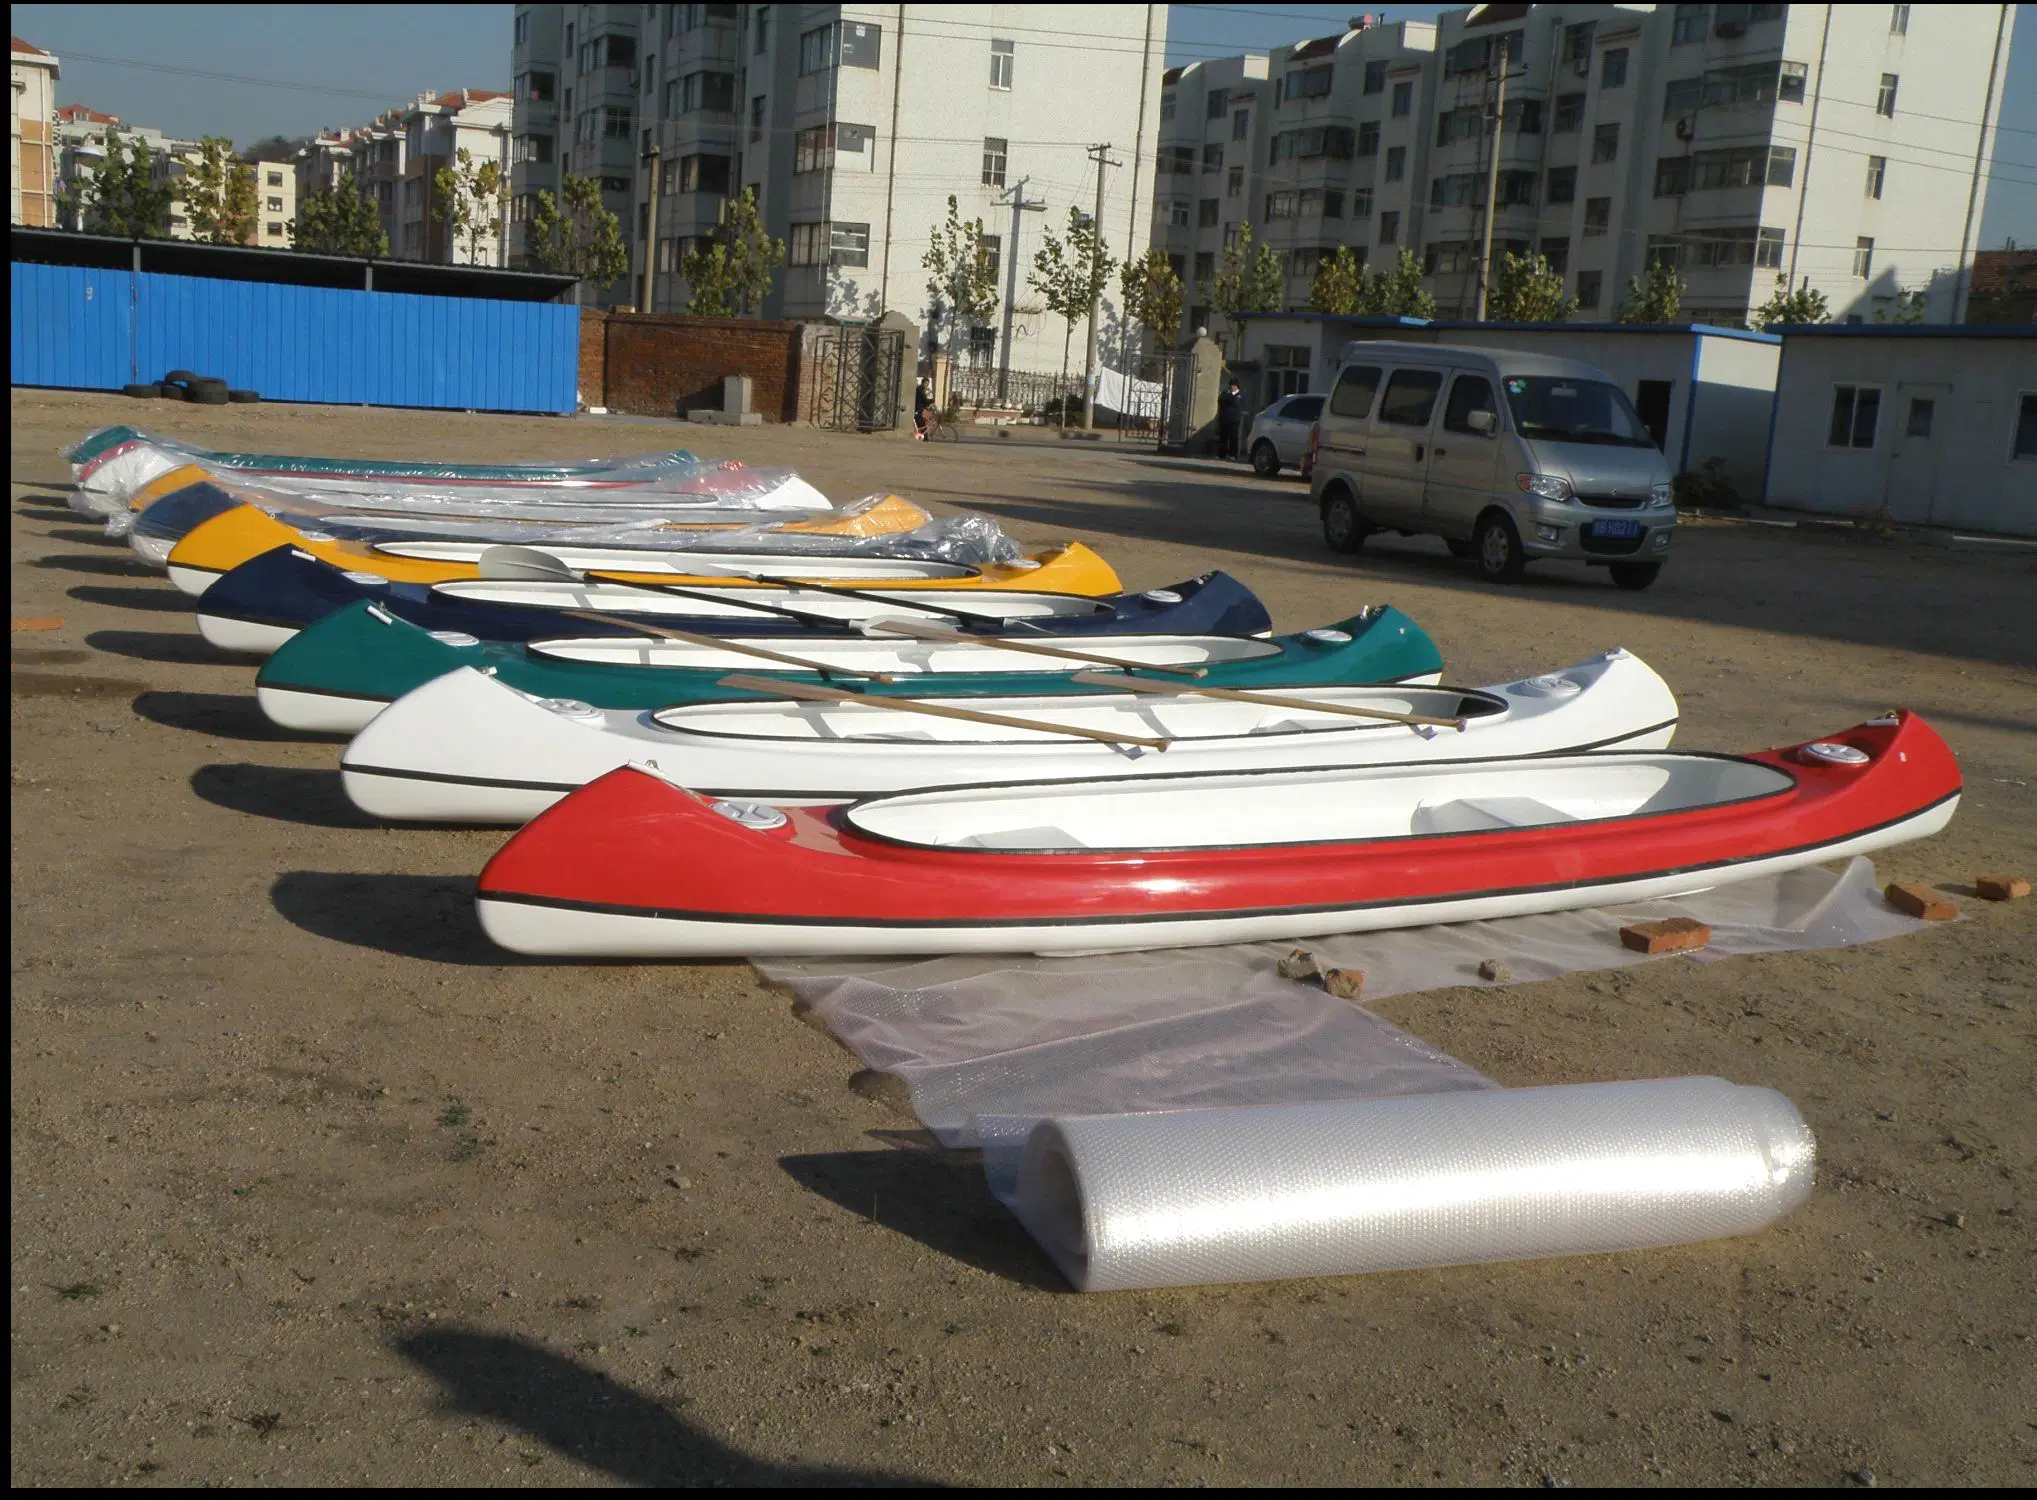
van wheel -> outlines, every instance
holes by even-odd
[[[1517,533],[1510,519],[1501,514],[1491,514],[1480,522],[1475,537],[1477,560],[1480,572],[1488,581],[1506,583],[1518,581],[1523,574],[1526,562]]]
[[[1352,554],[1360,551],[1371,528],[1358,514],[1354,499],[1347,490],[1340,488],[1324,500],[1322,511],[1322,529],[1326,545],[1333,552]]]
[[[1465,540],[1450,538],[1445,538],[1445,544],[1451,556],[1460,559],[1470,559],[1474,554],[1473,544]]]
[[[1269,441],[1263,439],[1252,449],[1251,460],[1255,474],[1263,478],[1271,478],[1277,475],[1281,466],[1277,451]]]
[[[1663,567],[1660,563],[1628,563],[1611,563],[1609,570],[1614,584],[1623,589],[1635,591],[1644,590],[1654,583]]]

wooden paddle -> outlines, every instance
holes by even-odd
[[[504,581],[586,582],[689,599],[724,606],[733,600],[744,608],[813,624],[840,625],[840,619],[785,605],[689,589],[682,586],[642,582],[596,571],[578,574],[549,554],[536,549],[505,545],[487,548],[477,560],[477,570],[483,578]]]
[[[585,620],[624,627],[632,632],[758,658],[802,670],[815,672],[824,677],[837,675],[861,678],[887,683],[895,681],[893,675],[829,665],[809,659],[780,653],[759,646],[725,638],[702,635],[592,611],[560,610],[561,617]]]
[[[717,567],[706,562],[697,566],[699,576],[720,577],[789,589],[798,589],[902,608],[917,609],[967,623],[1006,625],[1011,623],[1003,616],[916,601],[901,601],[876,592]],[[508,580],[541,578],[552,581],[579,581],[583,576],[557,557],[533,548],[504,544],[486,548],[475,563],[482,576]],[[611,579],[614,575],[601,570],[593,570]],[[645,586],[631,580],[628,587]],[[649,585],[659,589],[679,586]]]
[[[719,679],[720,686],[778,697],[809,701],[847,703],[1066,736],[1078,737],[1115,745],[1129,745],[1165,751],[1172,743],[1171,739],[1110,732],[936,704],[913,698],[882,696],[738,674]]]
[[[1124,670],[1152,671],[1194,677],[1206,676],[1207,668],[1143,663],[1029,642],[1021,642],[1002,637],[975,636],[912,620],[880,618],[862,622],[861,628],[865,635],[898,635],[924,641],[950,643],[1043,656]]]
[[[1076,683],[1127,692],[1171,696],[1204,696],[1232,701],[1402,723],[1412,726],[1430,726],[1465,731],[1469,721],[1463,717],[1438,717],[1314,701],[1303,698],[1195,684],[1162,683],[1092,671],[1080,671],[1069,680]]]

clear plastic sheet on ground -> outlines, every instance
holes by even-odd
[[[1475,1070],[1319,987],[1281,979],[1275,965],[1295,944],[1283,943],[1074,958],[962,956],[903,963],[892,960],[758,961],[759,970],[806,1001],[867,1067],[900,1077],[922,1122],[947,1147],[981,1146],[985,1127],[1021,1133],[1045,1117],[1315,1102],[1490,1087]],[[1517,982],[1647,962],[1704,962],[1751,953],[1830,948],[1904,935],[1927,925],[1890,907],[1879,893],[1871,861],[1856,857],[1838,873],[1812,868],[1669,901],[1307,941],[1322,964],[1363,970],[1365,1001],[1424,989],[1485,984],[1476,971],[1486,959],[1506,964]],[[1711,945],[1697,953],[1648,958],[1620,945],[1620,926],[1667,916],[1694,916],[1712,927]]]

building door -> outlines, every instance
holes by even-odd
[[[1904,383],[1899,386],[1899,407],[1886,476],[1882,512],[1890,521],[1906,524],[1932,524],[1935,518],[1938,433],[1949,415],[1951,387],[1944,383]]]
[[[1642,380],[1637,383],[1635,399],[1635,410],[1659,451],[1666,451],[1666,439],[1672,403],[1674,382],[1670,380]]]

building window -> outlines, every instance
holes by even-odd
[[[865,154],[874,151],[874,126],[838,122],[836,128],[836,148],[840,153]]]
[[[1392,92],[1391,115],[1396,118],[1409,117],[1412,111],[1414,85],[1412,81],[1394,83]]]
[[[1251,111],[1241,108],[1232,113],[1232,141],[1243,141],[1249,137],[1251,120]]]
[[[1399,211],[1390,211],[1379,214],[1379,243],[1385,245],[1397,243],[1401,215]]]
[[[1567,237],[1545,237],[1540,241],[1539,252],[1552,270],[1561,275],[1567,272],[1570,241]]]
[[[1003,188],[1005,184],[1008,148],[1008,140],[1004,138],[983,138],[981,185]]]
[[[267,234],[273,237],[280,237],[283,233],[284,225],[279,221],[270,221],[267,225]]]
[[[1233,166],[1228,169],[1226,197],[1239,197],[1242,193],[1242,189],[1244,172],[1242,166]]]
[[[1163,123],[1171,121],[1175,118],[1176,106],[1176,96],[1172,93],[1164,93],[1160,105],[1160,119]]]
[[[834,64],[834,26],[828,25],[802,33],[800,40],[799,73],[804,76],[826,70]],[[675,5],[674,10],[687,8]]]
[[[1580,271],[1577,277],[1576,286],[1576,298],[1581,308],[1598,308],[1601,302],[1603,282],[1603,271]]]
[[[283,183],[283,174],[279,172],[267,172],[266,177],[266,185],[270,187],[281,187]]]
[[[1211,143],[1203,146],[1201,162],[1203,173],[1214,173],[1220,171],[1224,164],[1224,146],[1220,143]]]
[[[1191,222],[1191,210],[1189,204],[1180,200],[1171,200],[1168,204],[1169,227],[1188,227]]]
[[[1623,87],[1627,78],[1628,48],[1609,48],[1601,56],[1600,83],[1602,91]]]
[[[526,45],[528,38],[528,28],[529,14],[520,12],[514,17],[513,40],[514,45],[519,46]]]
[[[1875,444],[1881,393],[1878,388],[1842,385],[1835,387],[1835,397],[1827,446],[1858,449],[1873,449]]]
[[[824,223],[792,223],[789,228],[788,263],[797,266],[811,266],[821,264],[824,259],[828,238],[828,226]]]
[[[1912,398],[1909,405],[1906,432],[1907,437],[1928,439],[1931,434],[1935,405],[1934,400],[1925,398]]]
[[[556,77],[552,72],[534,70],[519,76],[516,85],[516,92],[528,102],[549,103],[555,99]]]
[[[548,135],[532,135],[518,136],[514,148],[514,160],[519,163],[550,163],[553,158],[554,137]]]
[[[1387,149],[1384,176],[1386,181],[1393,182],[1402,180],[1405,174],[1406,150],[1405,146],[1396,146]]]
[[[1216,227],[1220,221],[1220,200],[1213,198],[1199,200],[1197,212],[1197,226],[1201,228]]]
[[[752,143],[761,140],[764,132],[766,112],[766,96],[753,96],[750,102],[749,138]]]
[[[1783,265],[1785,240],[1784,231],[1778,228],[1762,228],[1757,231],[1755,262],[1758,266],[1770,269],[1781,269]]]
[[[1767,185],[1787,188],[1793,186],[1796,153],[1795,148],[1776,146],[1769,149],[1766,176]]]
[[[1377,155],[1380,147],[1380,123],[1375,121],[1361,123],[1358,128],[1356,151],[1357,156],[1363,158]]]
[[[1654,181],[1653,196],[1657,198],[1680,197],[1689,191],[1691,158],[1684,156],[1658,158]]]
[[[1577,168],[1572,166],[1549,169],[1547,176],[1545,203],[1552,205],[1570,204],[1574,202],[1577,173]]]
[[[672,109],[672,88],[668,85],[668,114],[683,114],[699,112],[730,113],[734,111],[734,75],[720,72],[695,72],[678,81],[678,109]]]
[[[1542,102],[1536,99],[1516,99],[1508,103],[1504,116],[1503,129],[1513,133],[1538,135],[1542,133]]]
[[[1326,219],[1341,218],[1345,216],[1346,194],[1343,190],[1325,189],[1322,195],[1322,217]],[[1361,218],[1370,217],[1372,210],[1372,195],[1370,189],[1354,189],[1349,196],[1352,217]]]
[[[1484,132],[1485,114],[1480,106],[1462,106],[1437,114],[1436,144],[1443,145],[1458,140],[1475,138]]]
[[[1605,235],[1609,231],[1611,197],[1599,197],[1586,200],[1583,232],[1586,237]]]
[[[283,208],[283,201],[281,197],[272,196],[266,199],[265,207],[267,212],[281,212]]]
[[[1709,6],[1702,4],[1679,4],[1674,7],[1672,46],[1702,41],[1706,35]]]
[[[1784,61],[1780,66],[1780,76],[1778,96],[1781,101],[1801,104],[1805,100],[1808,68],[1807,64]]]
[[[1214,274],[1215,257],[1214,252],[1197,252],[1194,258],[1194,271],[1195,279],[1199,284],[1207,282]]]
[[[1296,212],[1296,193],[1289,190],[1271,192],[1266,195],[1262,219],[1267,222],[1293,218]]]
[[[1327,65],[1286,73],[1284,83],[1284,96],[1286,101],[1326,96],[1331,92],[1332,78],[1332,67]]]
[[[655,54],[647,54],[642,78],[643,92],[647,95],[651,95],[654,91],[654,83],[656,71],[656,63]]]
[[[1899,80],[1898,75],[1885,73],[1881,75],[1875,111],[1881,116],[1893,118],[1895,113],[1897,93]]]
[[[1388,63],[1385,59],[1366,62],[1364,69],[1362,90],[1365,95],[1381,93],[1385,89]]]
[[[1472,206],[1483,201],[1485,177],[1483,173],[1456,173],[1432,178],[1429,205],[1432,209]]]
[[[635,133],[635,114],[632,108],[610,106],[603,109],[603,134],[605,138],[628,139]]]
[[[1892,35],[1906,35],[1910,17],[1911,5],[1892,5],[1889,30]]]
[[[1015,63],[1015,40],[993,39],[991,43],[990,74],[990,87],[995,90],[1008,91],[1013,87]]]
[[[698,154],[683,157],[680,164],[679,191],[688,193],[701,192],[724,195],[730,191],[731,173],[731,160],[728,156],[716,154]]]
[[[2011,456],[2013,460],[2037,459],[2037,392],[2021,392],[2018,419],[2013,439]]]
[[[1619,126],[1616,122],[1595,126],[1592,154],[1593,163],[1608,163],[1616,160],[1619,140]]]
[[[1214,89],[1209,92],[1206,98],[1206,119],[1222,119],[1228,112],[1229,104],[1228,91],[1224,89]]]
[[[1498,207],[1533,206],[1536,175],[1533,171],[1509,170],[1500,172],[1497,184],[1497,203]]]
[[[1871,275],[1874,241],[1873,237],[1858,237],[1854,248],[1852,267],[1854,276],[1865,280]]]
[[[869,260],[869,227],[867,223],[859,224],[835,223],[830,226],[829,248],[830,260],[836,266],[867,267]]]
[[[844,67],[875,70],[881,66],[881,27],[875,24],[845,21],[840,23],[840,64]]]
[[[1584,120],[1586,96],[1583,92],[1561,94],[1556,99],[1551,133],[1574,133],[1580,131]]]
[[[1883,196],[1887,158],[1879,156],[1869,156],[1866,174],[1865,194],[1868,198],[1878,200]]]
[[[833,166],[829,126],[816,126],[796,132],[794,174],[800,175],[826,169]]]

